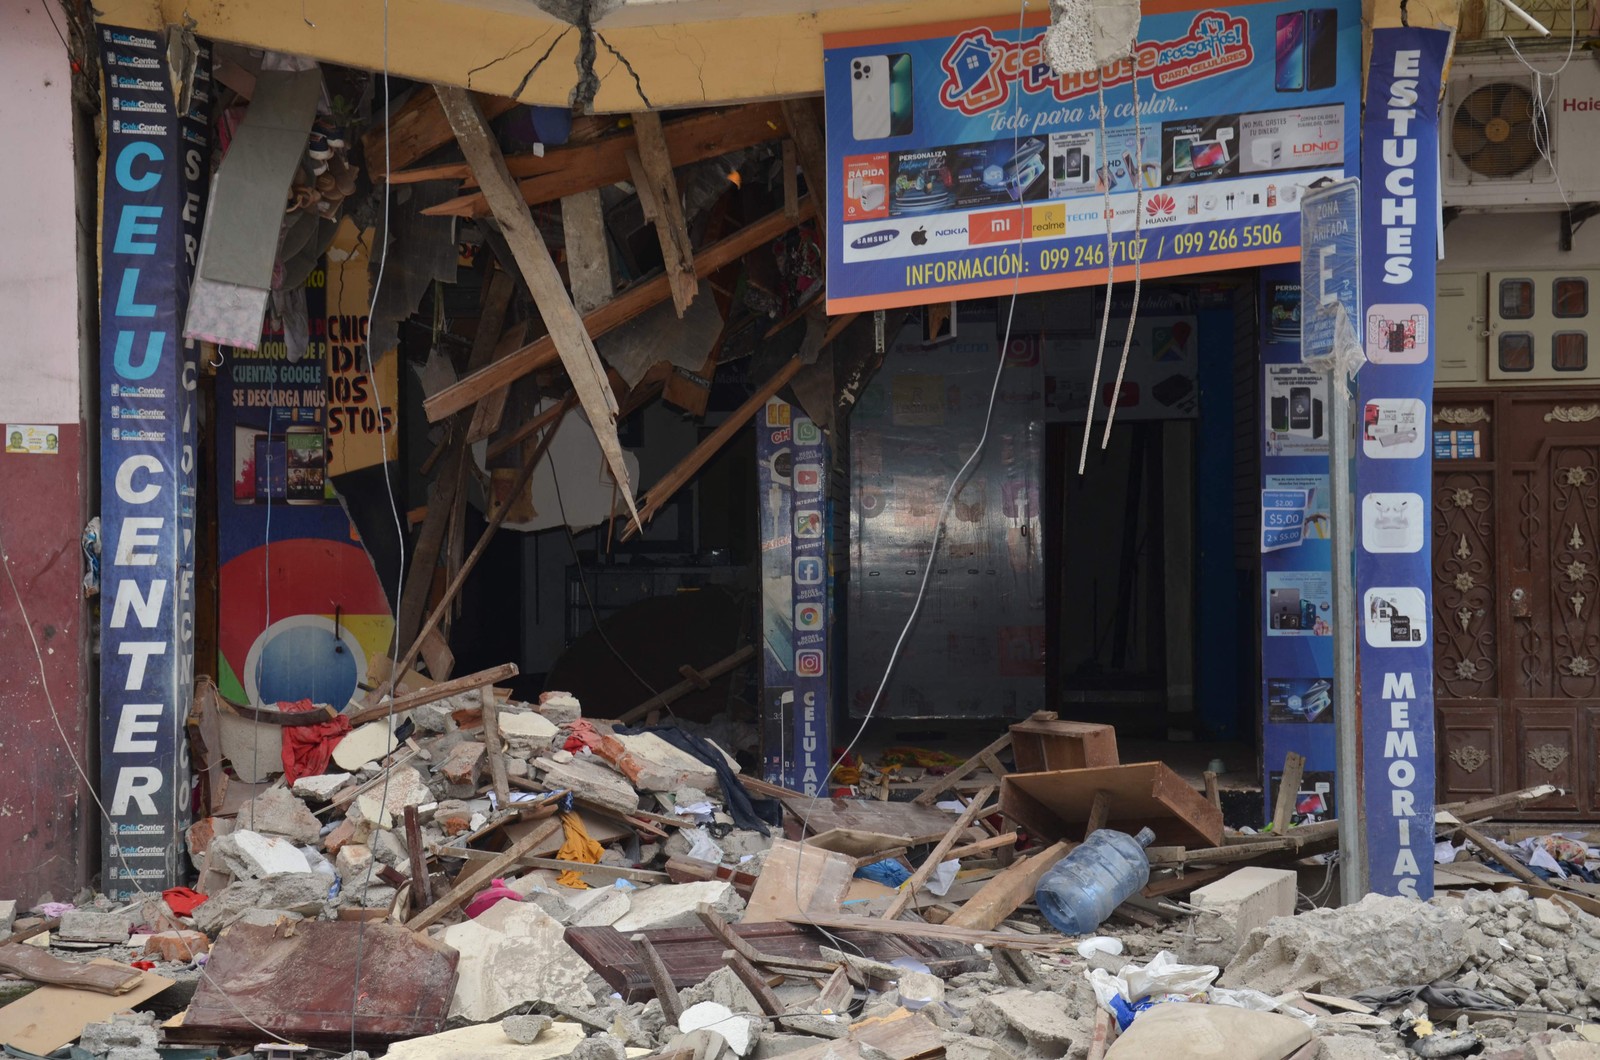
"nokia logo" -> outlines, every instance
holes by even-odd
[[[898,229],[884,229],[869,233],[856,239],[850,244],[853,249],[867,249],[885,244],[893,240],[900,234]]]
[[[937,229],[934,234],[939,237],[947,237],[967,234],[967,227],[957,227],[955,228]]]

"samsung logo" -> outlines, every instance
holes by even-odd
[[[855,240],[851,244],[852,249],[866,249],[882,245],[895,239],[900,233],[898,229],[885,229],[869,233]]]

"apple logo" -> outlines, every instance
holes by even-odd
[[[925,227],[920,227],[912,232],[910,238],[913,245],[920,246],[925,245],[927,241],[927,237]]]

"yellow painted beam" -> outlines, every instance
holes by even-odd
[[[816,12],[646,26],[601,26],[598,33],[632,65],[652,108],[682,107],[821,93],[823,33],[1015,14],[1017,0],[921,0],[851,5]],[[575,81],[579,32],[545,14],[531,0],[510,11],[445,0],[387,0],[388,69],[397,76],[509,96],[543,53],[566,32],[518,97],[522,102],[567,106]],[[385,0],[305,0],[303,20],[299,1],[251,2],[244,0],[95,0],[103,23],[151,29],[193,18],[197,34],[211,39],[298,54],[371,71],[384,68]],[[635,112],[644,105],[633,77],[619,59],[597,42],[596,70],[601,80],[593,109],[607,113]],[[1034,10],[1045,11],[1045,0],[1032,0]]]

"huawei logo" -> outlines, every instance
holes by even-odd
[[[1145,208],[1147,216],[1151,219],[1157,219],[1174,215],[1176,207],[1175,201],[1171,195],[1164,193],[1157,193],[1146,201]]]

